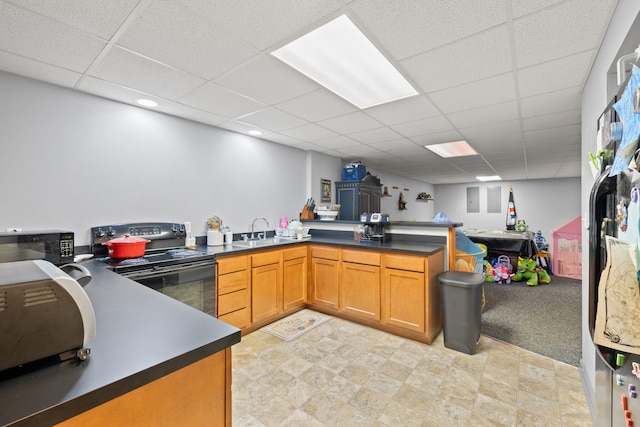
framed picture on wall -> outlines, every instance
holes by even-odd
[[[321,202],[331,202],[331,180],[323,179],[321,179]]]

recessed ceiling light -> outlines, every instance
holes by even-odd
[[[440,156],[445,158],[454,157],[458,157],[475,155],[479,154],[465,141],[456,141],[454,142],[442,143],[440,144],[426,145],[425,148],[429,149]]]
[[[501,180],[501,177],[496,175],[492,176],[476,176],[476,179],[480,181],[497,181]]]
[[[158,105],[158,103],[152,100],[146,99],[138,99],[136,102],[141,105],[147,107],[157,107]]]
[[[362,109],[413,96],[419,94],[414,88],[345,14],[272,52],[274,56],[343,98]]]
[[[248,131],[248,134],[254,136],[258,136],[262,134],[262,132],[258,130],[252,130]]]

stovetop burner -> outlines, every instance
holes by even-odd
[[[205,257],[206,253],[201,251],[184,248],[176,248],[161,252],[148,253],[138,258],[123,259],[101,258],[101,260],[114,267],[140,266],[141,265],[165,263],[165,264],[169,264],[173,261],[175,262],[181,260],[194,257]]]

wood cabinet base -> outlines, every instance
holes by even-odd
[[[231,348],[227,348],[181,369],[67,420],[57,425],[62,427],[105,426],[231,426]]]

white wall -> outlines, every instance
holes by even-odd
[[[306,199],[306,153],[300,150],[161,114],[5,73],[0,73],[0,127],[2,134],[0,153],[0,230],[10,227],[29,229],[64,228],[76,232],[76,245],[89,244],[89,227],[105,224],[142,221],[192,222],[195,235],[204,235],[206,218],[217,214],[236,232],[248,231],[252,218],[264,216],[274,223],[283,215],[296,218]]]
[[[640,3],[636,0],[619,0],[618,4],[590,74],[585,84],[582,99],[582,156],[583,160],[581,190],[581,212],[588,212],[590,190],[594,181],[587,162],[588,151],[596,152],[596,121],[611,99],[607,89],[610,83],[611,76],[607,74],[616,61],[620,53],[624,54],[629,53],[640,43],[640,39],[634,41],[635,46],[628,52],[618,52],[634,21],[640,12]],[[588,319],[588,286],[589,256],[588,251],[583,251],[583,271],[582,318],[583,316],[581,374],[591,408],[595,408],[595,354],[586,319]],[[583,228],[582,237],[584,242],[588,241],[588,230]]]
[[[462,222],[464,229],[476,228],[483,229],[504,230],[506,226],[506,219],[509,196],[509,187],[513,186],[514,200],[518,220],[525,220],[531,231],[541,230],[544,236],[551,245],[552,230],[564,224],[580,215],[580,178],[563,178],[561,179],[545,179],[521,181],[508,181],[459,184],[436,185],[435,194],[435,205],[436,213],[441,211],[455,222]],[[501,213],[487,213],[487,187],[501,186]],[[480,195],[480,213],[467,213],[466,200],[468,187],[478,187]]]
[[[434,202],[415,201],[417,196],[420,192],[425,192],[433,196],[434,185],[390,174],[373,169],[367,168],[367,171],[376,176],[380,179],[382,185],[386,186],[391,197],[382,197],[381,202],[381,212],[389,214],[391,221],[430,221],[434,215]],[[399,210],[399,195],[402,192],[406,210]],[[398,187],[396,190],[392,187]]]

